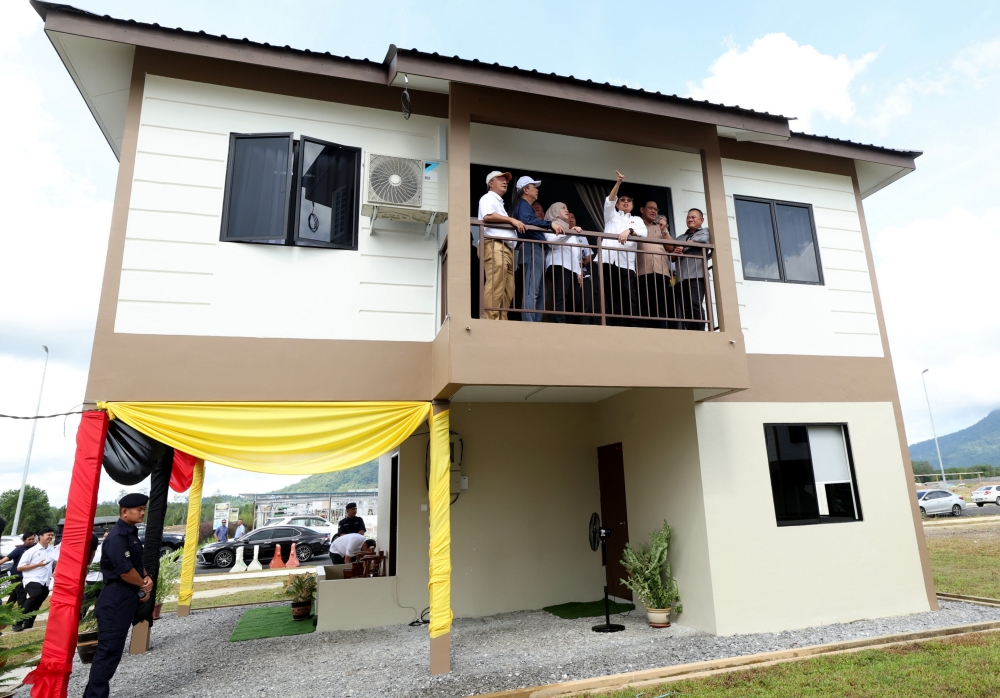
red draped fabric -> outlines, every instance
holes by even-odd
[[[33,684],[31,695],[35,698],[66,698],[73,657],[76,647],[85,576],[90,559],[90,546],[96,509],[104,447],[109,423],[106,413],[102,411],[88,411],[83,414],[77,435],[77,446],[67,503],[65,522],[60,547],[60,558],[55,570],[55,579],[40,663],[23,681],[27,684]]]
[[[190,487],[192,482],[195,462],[195,457],[179,450],[175,449],[170,482],[170,488],[179,493],[187,491]]]

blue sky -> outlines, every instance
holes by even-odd
[[[919,373],[925,367],[940,433],[965,427],[1000,405],[1000,314],[996,313],[995,259],[1000,253],[1000,139],[1000,3],[859,2],[813,3],[541,2],[525,6],[479,2],[135,2],[86,0],[76,6],[101,14],[380,61],[391,44],[746,106],[797,117],[792,128],[869,143],[923,150],[916,172],[864,201],[910,443],[931,436]],[[0,174],[0,389],[0,412],[30,413],[34,408],[45,343],[53,350],[42,411],[63,411],[82,400],[118,164],[25,0],[5,2],[0,32],[0,88],[8,98],[0,118],[6,138],[6,166]],[[75,424],[39,426],[31,481],[48,480],[54,502],[65,498]],[[18,485],[29,436],[27,424],[0,424],[0,491]],[[208,487],[232,490],[209,478]]]

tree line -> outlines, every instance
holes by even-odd
[[[977,473],[984,477],[1000,477],[1000,467],[987,464],[973,465],[975,466],[945,468],[945,474],[970,473]],[[912,467],[914,475],[940,475],[940,468],[936,463],[932,465],[930,461],[924,460],[912,460]]]

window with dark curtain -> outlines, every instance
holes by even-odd
[[[809,209],[803,206],[792,206],[784,204],[776,204],[775,208],[785,280],[813,283],[818,283],[820,279],[812,222]]]
[[[771,483],[777,523],[818,523],[820,514],[810,453],[808,431],[805,426],[783,425],[765,425],[765,431]]]
[[[736,198],[735,203],[740,251],[745,279],[780,280],[780,276],[773,225],[771,207],[768,203]]]
[[[299,175],[297,211],[294,237],[297,243],[352,249],[357,248],[358,208],[357,195],[359,190],[361,149],[347,147],[303,137],[299,150]]]
[[[292,134],[239,135],[231,133],[221,240],[284,241],[287,237],[290,191],[292,179]]]

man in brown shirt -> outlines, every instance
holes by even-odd
[[[676,317],[673,289],[671,282],[672,273],[670,258],[662,253],[673,251],[673,246],[651,241],[672,239],[665,218],[660,216],[657,201],[649,200],[640,209],[640,214],[647,229],[647,242],[638,242],[637,274],[638,278],[640,313],[645,319],[646,327],[677,329],[677,323],[667,321]]]

